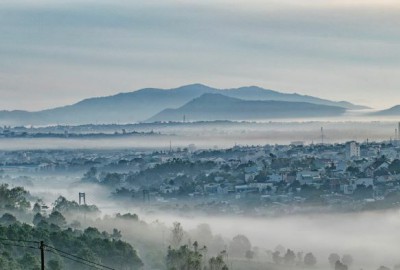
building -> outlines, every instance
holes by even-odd
[[[352,141],[353,142],[348,142],[346,145],[346,155],[348,158],[359,157],[360,157],[360,146],[358,142]]]

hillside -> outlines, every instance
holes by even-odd
[[[259,101],[243,100],[226,96],[219,94],[205,94],[200,97],[193,100],[178,109],[166,109],[147,120],[148,122],[161,121],[182,121],[184,116],[189,121],[202,121],[225,120],[258,120],[267,119],[290,118],[314,117],[333,116],[342,115],[346,111],[343,107],[334,106],[320,105],[302,102],[270,101]]]

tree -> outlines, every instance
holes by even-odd
[[[272,255],[273,262],[276,264],[280,264],[282,261],[282,259],[280,255],[280,252],[276,250],[276,251],[273,252]]]
[[[347,166],[346,172],[348,172],[352,175],[356,175],[360,173],[360,169],[358,167],[354,166],[349,166],[348,168]]]
[[[195,239],[199,239],[202,244],[208,244],[212,242],[213,240],[213,235],[210,227],[208,224],[202,223],[204,224],[199,224],[195,230],[191,234]]]
[[[5,213],[0,219],[0,224],[2,224],[6,226],[8,226],[17,222],[18,222],[15,216],[12,215],[8,213]]]
[[[75,220],[74,220],[70,223],[69,227],[76,230],[77,229],[81,227],[81,223],[79,221]]]
[[[47,268],[50,270],[61,270],[63,269],[62,264],[59,260],[49,260],[47,264]]]
[[[37,202],[36,202],[33,207],[33,212],[36,213],[40,213],[41,211],[41,205]]]
[[[93,182],[97,183],[98,181],[97,175],[97,171],[96,167],[91,167],[84,175],[82,179],[82,181],[87,182]]]
[[[61,196],[60,195],[54,203],[54,206],[53,211],[57,211],[65,215],[78,212],[92,213],[96,213],[95,214],[100,212],[96,205],[80,205],[75,201],[70,201],[65,198],[65,197]]]
[[[296,258],[297,256],[297,262],[299,263],[303,263],[304,259],[304,252],[300,251],[302,252],[297,252]]]
[[[38,260],[37,257],[36,257],[29,253],[25,253],[23,257],[19,260],[19,263],[23,269],[36,270],[40,270],[40,265]]]
[[[284,260],[285,264],[288,264],[293,265],[295,262],[296,258],[296,254],[291,250],[289,248],[283,258],[283,262]]]
[[[123,214],[117,213],[116,216],[119,220],[120,219],[128,221],[138,221],[139,219],[138,215],[137,214],[133,214],[129,213]]]
[[[43,215],[39,213],[36,213],[33,219],[33,223],[36,227],[41,221],[45,221],[45,217],[41,216]]]
[[[307,253],[304,258],[304,264],[307,266],[312,267],[316,265],[317,261],[315,257],[312,253]]]
[[[242,235],[236,235],[232,240],[229,247],[230,251],[230,253],[234,256],[240,257],[244,257],[245,256],[247,251],[252,249],[252,246],[249,240],[246,236]]]
[[[183,229],[180,223],[178,222],[174,222],[173,225],[173,227],[171,231],[171,243],[172,247],[176,248],[179,247],[183,239],[184,234]]]
[[[82,248],[77,254],[77,256],[82,258],[88,261],[91,261],[96,263],[100,263],[100,259],[98,255],[94,252],[93,251],[92,249],[88,248]],[[76,265],[78,269],[78,265]]]
[[[335,253],[331,253],[328,258],[329,262],[331,266],[331,267],[335,267],[336,262],[339,261],[340,261],[340,257],[339,255]]]
[[[223,259],[222,255],[218,255],[217,257],[212,257],[209,261],[209,270],[228,270],[228,268]]]
[[[168,249],[166,260],[167,269],[171,270],[190,269],[196,270],[200,270],[203,268],[201,267],[202,261],[202,256],[199,252],[190,250],[187,245],[183,245],[185,246],[182,246],[178,249],[174,249],[170,247]]]
[[[31,206],[29,202],[26,198],[29,194],[25,189],[21,187],[17,187],[10,189],[9,189],[7,184],[1,184],[0,187],[0,209],[11,210],[25,210],[29,208]]]
[[[337,262],[336,260],[335,266],[335,270],[347,270],[348,268],[348,266],[343,263],[339,260]]]
[[[22,268],[20,267],[19,263],[7,252],[5,251],[0,254],[0,269],[11,270],[18,269],[18,270]]]
[[[348,266],[349,267],[353,264],[353,260],[354,261],[352,256],[348,254],[346,254],[342,256],[342,262]]]
[[[66,220],[65,218],[61,213],[57,211],[53,211],[50,215],[48,219],[48,223],[56,225],[62,228],[63,226],[64,228],[66,224]]]
[[[110,234],[105,232],[101,233],[95,228],[89,228],[84,231],[74,230],[70,228],[64,230],[56,225],[49,225],[43,220],[35,227],[17,222],[7,226],[0,226],[0,239],[23,239],[27,241],[36,241],[42,238],[48,245],[91,261],[97,262],[111,266],[115,265],[117,269],[132,270],[140,268],[143,264],[133,247],[127,243],[122,241],[113,239]],[[9,270],[39,270],[38,257],[36,251],[24,248],[11,246],[0,243],[0,269]],[[82,269],[82,265],[66,259],[57,256],[57,252],[53,250],[56,254],[48,254],[48,260],[46,269],[53,270],[68,269]],[[26,245],[22,242],[21,245]]]
[[[83,235],[88,238],[91,239],[100,238],[104,238],[104,235],[100,233],[100,232],[97,228],[93,227],[89,227],[84,230],[84,234]]]
[[[121,231],[116,229],[115,227],[113,230],[112,236],[111,234],[112,239],[116,240],[120,240],[122,237]]]
[[[193,244],[194,251],[197,252],[198,250],[198,243],[196,240]]]
[[[122,181],[123,177],[123,175],[118,173],[107,173],[101,180],[101,184],[108,185],[106,186],[114,187],[120,185]]]
[[[254,257],[254,252],[250,250],[247,250],[245,254],[245,257],[249,260],[253,259]]]
[[[285,253],[287,249],[283,246],[279,244],[279,246],[278,244],[275,248],[275,251],[278,251],[280,254],[284,254]]]
[[[390,173],[395,174],[399,174],[400,172],[400,161],[399,159],[395,159],[389,166],[388,168]]]
[[[184,270],[188,269],[193,270],[229,270],[223,259],[223,254],[219,254],[218,256],[210,258],[208,261],[203,261],[204,256],[201,252],[202,249],[198,250],[194,249],[194,250],[190,249],[188,245],[184,245],[177,249],[174,249],[170,246],[168,249],[166,259],[166,265],[168,270]],[[206,250],[206,247],[202,248]],[[194,242],[197,243],[197,241]]]

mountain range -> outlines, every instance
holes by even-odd
[[[171,89],[167,89],[147,88],[131,92],[117,94],[112,96],[88,98],[71,105],[33,112],[23,111],[0,111],[0,124],[21,125],[38,125],[67,124],[72,125],[94,123],[104,124],[113,123],[128,123],[139,122],[154,119],[160,119],[161,112],[167,109],[181,109],[182,106],[205,94],[213,94],[217,94],[246,101],[282,101],[289,102],[281,105],[286,106],[280,109],[290,109],[290,102],[298,102],[337,107],[353,110],[364,109],[368,107],[353,104],[345,101],[336,102],[311,96],[297,94],[297,93],[290,94],[262,88],[255,86],[244,87],[228,89],[220,89],[214,88],[200,84],[193,84]],[[222,98],[216,95],[214,96],[207,96],[207,100],[211,103],[210,98]],[[318,116],[317,110],[314,116]]]
[[[166,109],[147,120],[147,122],[166,121],[182,121],[184,116],[185,120],[192,121],[238,120],[264,120],[290,118],[323,117],[335,116],[343,114],[347,109],[337,106],[332,106],[301,102],[276,101],[272,100],[261,101],[247,100],[229,97],[221,94],[214,94],[206,93],[199,97],[176,109]]]

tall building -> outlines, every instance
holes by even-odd
[[[356,141],[351,141],[346,144],[346,154],[348,158],[359,157],[360,157],[360,147],[359,143],[355,142]]]

